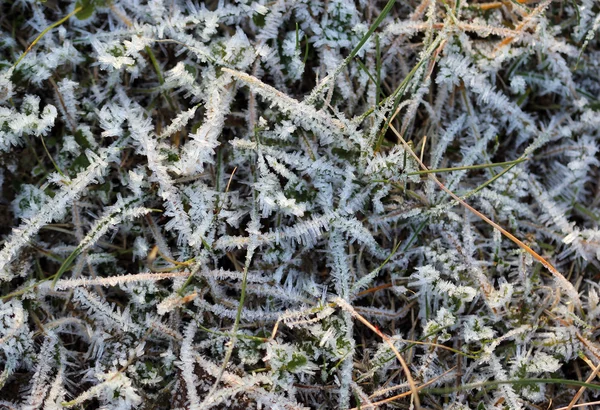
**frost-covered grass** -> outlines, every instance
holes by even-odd
[[[600,131],[600,3],[596,1],[455,1],[279,0],[271,1],[3,0],[0,11],[0,409],[249,409],[371,409],[568,409],[600,401],[600,285],[600,180],[598,146]]]

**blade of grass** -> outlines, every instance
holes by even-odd
[[[205,404],[212,396],[216,391],[225,371],[227,365],[230,360],[233,353],[241,319],[242,312],[246,296],[248,273],[253,256],[256,248],[253,246],[248,246],[246,254],[244,267],[242,273],[241,294],[232,331],[231,332],[232,336],[221,367],[213,385],[203,401]],[[256,206],[253,211],[252,220],[258,219],[256,208]],[[256,195],[252,198],[256,201]],[[234,177],[232,172],[232,174],[230,178]],[[256,176],[253,177],[256,181]]]
[[[546,383],[551,384],[557,384],[560,386],[573,386],[584,387],[595,390],[600,390],[600,385],[575,380],[561,379],[556,379],[552,378],[548,379],[541,379],[531,378],[529,379],[507,380],[490,381],[479,383],[467,384],[459,386],[444,388],[431,388],[420,390],[424,393],[433,394],[446,394],[461,391],[466,391],[488,387],[493,387],[504,384],[524,385],[531,384],[542,384]]]
[[[29,52],[41,39],[46,34],[51,30],[59,26],[65,22],[69,19],[84,8],[81,6],[75,8],[72,12],[67,15],[60,20],[52,24],[43,30],[34,40],[27,48],[23,54],[19,58],[12,67],[13,72],[16,67]]]
[[[379,80],[373,77],[373,76],[368,69],[360,59],[356,59],[356,61],[359,65],[359,66],[368,76],[371,81],[375,84],[377,88],[376,93],[376,101],[380,100],[379,99],[380,94],[379,94],[381,91],[379,85],[378,87],[379,81],[378,83]],[[379,73],[377,73],[377,78],[379,78]],[[384,94],[383,97],[385,98]]]
[[[430,54],[428,50],[422,60],[420,60],[417,64],[407,75],[393,93],[389,96],[380,101],[379,104],[369,109],[354,119],[353,118],[353,122],[360,123],[370,115],[375,112],[376,109],[380,108],[390,101],[390,100],[399,96],[395,101],[393,111],[397,110],[400,101],[399,100],[402,96],[404,89],[409,82],[417,71],[423,64],[426,59]],[[383,129],[380,135],[385,135],[385,131],[387,131],[387,127]],[[378,142],[378,146],[382,145]],[[390,122],[394,119],[392,118]]]
[[[379,96],[381,92],[382,94],[381,85],[381,52],[380,45],[379,36],[378,34],[375,38],[376,44],[376,105],[380,104],[379,103]]]
[[[354,48],[349,55],[334,72],[326,76],[313,90],[307,98],[305,102],[309,104],[314,103],[323,90],[333,78],[347,66],[358,53],[374,32],[379,26],[392,9],[396,1],[397,0],[388,0],[388,1],[375,21],[370,27],[369,29]]]
[[[505,168],[499,173],[491,178],[490,179],[473,190],[462,196],[462,199],[465,199],[475,194],[484,188],[490,185],[491,184],[510,170],[515,166],[518,164],[516,163],[510,165]],[[525,157],[520,157],[523,158]]]
[[[474,165],[457,167],[447,168],[429,169],[413,172],[406,174],[409,176],[418,175],[422,175],[434,173],[451,172],[453,171],[466,170],[482,169],[503,166],[517,164],[523,162],[527,160],[527,158],[522,157],[512,161],[484,164],[478,164]]]
[[[431,55],[439,53],[439,51],[435,51],[446,43],[441,36],[438,36],[427,49],[419,61],[411,70],[392,94],[386,99],[382,101],[382,105],[390,99],[394,100],[392,111],[394,113],[390,120],[386,122],[380,133],[379,137],[374,148],[376,152],[380,150],[385,134],[398,113],[398,108],[406,90],[412,79],[425,63],[428,62]],[[431,74],[432,66],[429,71]]]

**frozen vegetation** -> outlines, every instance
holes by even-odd
[[[600,1],[337,0],[211,1],[179,0],[2,0],[0,8],[0,409],[374,409],[547,409],[598,408],[600,359],[600,181],[598,145],[600,133]]]

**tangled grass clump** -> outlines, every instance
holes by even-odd
[[[292,0],[259,1],[5,0],[0,11],[0,409],[206,409],[210,408],[329,409],[370,408],[485,409],[568,408],[599,401],[600,336],[600,206],[598,141],[600,129],[600,3],[593,1],[440,1]]]

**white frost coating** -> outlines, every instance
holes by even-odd
[[[78,174],[78,176],[67,184],[63,185],[62,189],[46,204],[43,211],[31,218],[24,221],[18,228],[14,228],[11,235],[0,252],[0,280],[10,280],[14,275],[9,271],[8,266],[19,251],[39,230],[42,226],[52,221],[63,217],[73,201],[77,199],[88,186],[101,178],[105,169],[108,165],[108,159],[116,153],[116,147],[113,146],[107,149],[103,149],[98,156],[90,151],[86,152],[91,163],[87,169]]]

